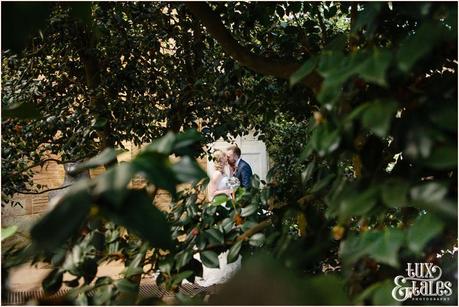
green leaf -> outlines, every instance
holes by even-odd
[[[56,268],[48,274],[46,278],[42,281],[42,286],[45,293],[49,295],[55,293],[61,288],[63,279],[63,272],[62,272],[57,268]]]
[[[296,71],[290,76],[290,86],[292,86],[296,84],[302,80],[305,77],[312,72],[317,65],[318,61],[318,57],[314,56],[309,59]]]
[[[234,225],[234,223],[232,219],[230,218],[225,218],[221,223],[221,225],[225,233],[229,233],[232,229]]]
[[[328,108],[337,102],[339,98],[342,93],[342,83],[337,83],[337,82],[326,79],[322,84],[319,94],[317,96],[317,100],[323,105],[327,108]]]
[[[127,279],[118,279],[120,280],[115,280],[113,284],[122,292],[135,293],[137,293],[139,286],[135,283]]]
[[[374,48],[370,53],[367,59],[360,64],[361,65],[356,66],[356,72],[364,79],[370,82],[373,82],[379,85],[383,86],[387,86],[386,78],[385,77],[386,71],[392,59],[392,55],[390,51],[383,49]]]
[[[343,33],[339,33],[341,34],[337,34],[335,38],[329,43],[324,47],[324,50],[333,51],[339,51],[343,50],[347,43],[348,37],[348,35]]]
[[[110,285],[106,285],[106,286],[97,287],[94,291],[93,298],[93,304],[96,305],[105,305],[114,304],[112,303],[115,297],[115,288]],[[120,280],[115,281],[119,284],[124,283]],[[122,284],[120,287],[124,289]]]
[[[214,244],[224,244],[224,234],[219,231],[215,229],[209,229],[205,231],[205,232],[209,240],[209,243]]]
[[[95,182],[94,195],[102,195],[106,199],[116,206],[120,206],[124,202],[126,195],[127,191],[127,187],[129,183],[134,175],[136,171],[132,164],[124,162],[109,169],[109,170],[95,178]]]
[[[343,262],[346,266],[354,263],[362,257],[367,255],[379,262],[398,268],[399,266],[399,262],[398,252],[404,241],[404,234],[401,230],[388,228],[384,231],[371,231],[358,235],[352,235],[342,242],[340,248],[339,253],[343,260]]]
[[[123,225],[132,231],[136,233],[141,237],[150,242],[153,247],[170,248],[173,246],[171,236],[171,232],[170,227],[163,213],[153,205],[152,199],[142,190],[128,190],[124,204],[123,204],[118,208],[107,206],[101,207],[104,213],[117,224]]]
[[[125,278],[129,278],[133,276],[143,274],[144,272],[144,270],[142,268],[138,267],[129,267],[122,271],[122,273]]]
[[[116,151],[112,148],[105,148],[101,153],[85,162],[78,164],[72,171],[72,173],[78,173],[84,170],[94,168],[99,166],[103,166],[111,162],[115,161],[116,157]]]
[[[181,182],[185,182],[198,181],[204,178],[208,178],[206,173],[195,160],[187,156],[185,156],[178,162],[172,166],[172,169],[175,173],[177,179]]]
[[[156,140],[143,148],[142,153],[145,153],[150,152],[163,154],[167,156],[171,154],[176,138],[174,133],[170,131],[164,136]]]
[[[351,76],[357,74],[364,79],[382,86],[386,86],[385,73],[391,61],[392,57],[391,53],[387,50],[383,49],[373,49],[371,52],[361,51],[354,53],[348,56],[344,56],[341,52],[324,51],[320,59],[318,70],[320,74],[325,78],[317,98],[321,104],[333,104],[340,96],[343,83]]]
[[[377,100],[378,101],[371,102],[367,108],[363,111],[362,118],[362,125],[377,135],[381,137],[385,137],[390,129],[391,122],[395,115],[397,108],[397,104],[395,101],[387,100],[383,101]]]
[[[108,123],[108,119],[103,117],[98,117],[98,118],[93,120],[92,123],[92,127],[99,130],[104,128],[107,124]]]
[[[22,103],[15,103],[3,108],[2,109],[2,116],[6,118],[15,118],[24,120],[31,119],[36,119],[41,118],[41,115],[39,110],[34,104],[26,102]]]
[[[305,170],[304,170],[301,175],[303,185],[304,184],[310,179],[315,169],[315,161],[309,162]]]
[[[370,188],[364,191],[357,191],[349,187],[340,195],[336,201],[338,202],[338,210],[340,221],[343,221],[353,216],[360,216],[364,215],[370,211],[375,205],[377,200],[377,192],[378,192],[376,188]]]
[[[187,264],[187,265],[183,267],[183,270],[186,271],[192,271],[193,273],[190,277],[194,278],[192,279],[187,277],[187,279],[191,282],[193,281],[195,276],[203,276],[203,266],[201,262],[194,258],[192,258]]]
[[[427,202],[433,202],[440,201],[446,196],[447,192],[447,188],[444,184],[437,182],[428,182],[416,186],[411,189],[410,193],[412,200],[419,200]]]
[[[260,185],[260,179],[258,175],[257,174],[253,174],[251,178],[251,186],[256,189],[259,189]]]
[[[392,178],[382,183],[382,198],[385,204],[389,207],[393,208],[397,208],[402,207],[407,205],[407,199],[409,188],[409,183],[401,179],[397,178]]]
[[[249,244],[256,247],[260,247],[263,246],[265,239],[265,235],[262,233],[257,233],[253,235],[252,235],[249,240]]]
[[[331,182],[336,176],[335,174],[329,174],[323,178],[318,179],[311,188],[309,192],[312,193],[316,193],[328,186]]]
[[[325,51],[321,54],[317,69],[320,74],[326,79],[334,76],[338,77],[339,73],[346,72],[345,69],[348,68],[345,64],[347,64],[347,59],[341,51]],[[348,78],[346,76],[339,80],[343,81]]]
[[[360,105],[353,110],[350,114],[346,116],[345,122],[351,121],[357,118],[361,118],[361,117],[364,112],[370,105],[370,103],[363,103],[365,104]]]
[[[326,275],[318,276],[306,279],[299,285],[303,292],[305,296],[305,305],[351,305],[346,291],[345,281],[337,275],[331,274]],[[328,289],[333,289],[333,295],[330,295],[330,290]]]
[[[1,241],[2,241],[7,238],[10,237],[15,234],[19,226],[13,225],[12,226],[1,228]]]
[[[433,123],[434,123],[443,129],[447,131],[454,132],[457,130],[458,124],[458,116],[457,118],[458,111],[456,103],[446,107],[439,107],[434,110],[430,112],[429,116]]]
[[[354,33],[366,26],[371,26],[374,22],[375,19],[378,15],[382,7],[382,3],[374,2],[368,2],[366,3],[365,3],[363,11],[359,12],[357,16],[356,22],[353,25],[351,32]],[[367,31],[368,33],[368,28]]]
[[[244,217],[250,216],[256,212],[257,212],[258,206],[256,204],[252,204],[247,206],[243,208],[242,208],[241,212],[241,216]]]
[[[336,150],[339,146],[341,138],[340,135],[339,130],[335,129],[329,124],[323,124],[316,127],[313,131],[310,141],[312,148],[315,149],[320,156],[323,156]]]
[[[439,146],[433,148],[431,154],[427,159],[421,160],[422,164],[438,170],[445,170],[457,168],[458,154],[457,147],[453,146]]]
[[[397,55],[399,68],[403,71],[406,72],[410,71],[411,67],[420,59],[427,55],[437,44],[445,34],[445,28],[439,23],[428,21],[421,25],[416,31],[414,35],[409,35],[402,41]]]
[[[213,251],[202,251],[204,252],[200,252],[200,257],[202,264],[209,268],[218,268],[220,267],[219,264],[218,254]]]
[[[392,291],[394,287],[394,285],[393,280],[389,279],[387,279],[376,288],[373,295],[373,305],[378,306],[388,306],[392,305],[393,306],[397,306],[401,305],[401,302],[396,301],[392,296]]]
[[[158,188],[163,188],[168,191],[174,195],[176,194],[176,185],[180,183],[171,167],[171,164],[168,157],[164,155],[153,152],[143,152],[136,157],[132,162],[136,169],[140,172],[146,175],[147,179]]]
[[[375,283],[370,286],[363,291],[358,296],[355,300],[354,305],[364,305],[364,300],[371,298],[373,305],[380,305],[384,306],[391,305],[400,305],[401,303],[395,300],[392,296],[392,291],[394,287],[393,280],[389,279],[383,280],[385,281]]]
[[[82,224],[88,213],[92,203],[92,198],[89,189],[89,184],[85,179],[84,181],[75,182],[59,201],[53,210],[47,214],[34,225],[31,230],[31,236],[34,243],[42,249],[47,250],[54,250],[62,244],[73,235]]]
[[[174,261],[172,257],[168,257],[170,258],[163,259],[159,261],[158,266],[161,272],[166,273],[166,274],[170,275],[172,270],[173,264]]]
[[[408,247],[409,247],[411,251],[418,254],[421,253],[425,245],[432,239],[441,233],[445,225],[439,218],[429,213],[421,215],[417,218],[413,225],[409,228],[407,236]]]
[[[172,287],[173,286],[180,284],[183,280],[188,278],[192,276],[193,275],[193,271],[189,270],[180,273],[173,276],[170,282]]]
[[[241,240],[239,240],[230,248],[228,253],[227,256],[227,263],[229,264],[235,262],[238,258],[242,245],[243,241]]]
[[[253,227],[257,224],[257,222],[249,220],[248,219],[245,223],[240,226],[242,231],[244,232]]]
[[[225,205],[228,200],[229,202],[229,197],[225,194],[217,194],[213,199],[211,205],[216,206]]]
[[[324,82],[322,83],[320,91],[317,97],[318,101],[322,104],[333,104],[339,97],[342,91],[341,89],[343,82],[347,80],[354,72],[354,65],[351,61],[351,57],[346,57],[342,52],[328,51],[322,52],[317,70],[324,77]]]
[[[180,252],[175,256],[176,260],[176,270],[178,271],[183,267],[187,265],[188,263],[192,258],[192,251],[188,250],[185,250]]]
[[[145,243],[140,247],[139,251],[135,253],[134,257],[130,262],[128,267],[124,269],[122,273],[124,276],[124,278],[130,278],[136,275],[142,274],[143,272],[143,268],[145,256],[149,246],[147,245],[149,244]]]
[[[196,148],[191,148],[191,145],[197,144],[203,140],[203,138],[200,133],[193,129],[190,129],[186,131],[177,135],[176,136],[172,151],[175,154],[179,156],[186,155],[194,156],[198,150],[202,147],[196,145]]]

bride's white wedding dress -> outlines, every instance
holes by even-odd
[[[241,255],[235,262],[228,264],[227,259],[228,250],[218,255],[220,268],[209,268],[203,265],[203,274],[202,278],[198,277],[197,276],[195,280],[198,285],[205,286],[209,286],[226,282],[240,269],[241,265]],[[224,174],[218,183],[217,190],[222,190],[229,189],[228,182],[229,177]],[[200,261],[199,254],[195,254],[194,258]]]

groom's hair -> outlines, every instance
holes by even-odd
[[[241,152],[240,148],[236,145],[233,145],[229,147],[228,146],[227,151],[231,151],[237,155],[239,157],[241,157]]]

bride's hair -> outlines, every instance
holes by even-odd
[[[214,162],[215,170],[219,171],[223,173],[224,171],[224,159],[226,159],[226,155],[223,151],[219,150],[216,150],[213,154],[213,158]]]

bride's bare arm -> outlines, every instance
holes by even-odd
[[[231,191],[227,189],[223,190],[217,190],[217,185],[218,181],[222,175],[220,173],[216,172],[215,172],[211,179],[209,184],[208,187],[209,199],[212,199],[215,195],[220,194],[224,194],[231,195]]]

